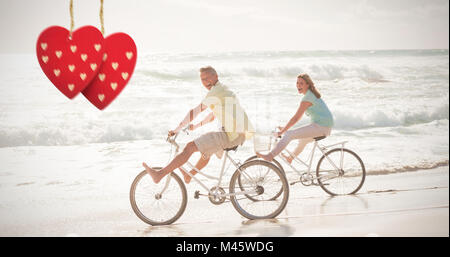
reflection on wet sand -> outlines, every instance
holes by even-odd
[[[207,226],[201,226],[208,229],[198,230],[199,223],[183,223],[160,226],[150,226],[145,229],[140,231],[140,236],[149,237],[158,237],[162,236],[167,237],[203,236],[246,236],[267,237],[272,236],[281,237],[292,236],[296,230],[285,221],[274,219],[268,219],[264,220],[247,220],[240,223],[231,224],[229,223],[225,225],[223,224],[219,225],[211,223],[211,225],[205,225],[211,222],[201,223],[202,224]]]
[[[173,225],[155,226],[149,226],[144,230],[138,231],[140,232],[140,236],[147,237],[181,237],[189,235],[183,229],[180,225],[172,224]]]
[[[368,210],[369,206],[367,200],[363,196],[357,195],[347,195],[343,196],[331,196],[321,203],[320,208],[320,214],[333,214],[351,212]]]
[[[263,220],[251,220],[243,221],[241,226],[236,229],[232,234],[238,236],[246,236],[267,237],[273,236],[276,237],[282,237],[293,236],[295,229],[286,222],[279,219],[265,219]],[[227,233],[222,236],[228,235]]]
[[[245,220],[241,222],[219,221],[213,221],[189,223],[178,223],[170,225],[160,226],[150,226],[140,232],[141,236],[153,237],[160,236],[176,237],[191,236],[244,236],[267,237],[271,236],[280,237],[292,236],[296,234],[296,229],[302,229],[302,224],[308,227],[308,224],[303,224],[302,218],[306,217],[328,215],[337,215],[348,212],[361,211],[367,210],[369,205],[364,196],[358,195],[347,195],[343,196],[326,197],[322,202],[318,201],[321,197],[312,197],[307,199],[303,199],[302,204],[291,205],[277,219],[249,220]],[[199,230],[198,227],[202,227],[206,229]],[[292,213],[290,216],[288,212]]]

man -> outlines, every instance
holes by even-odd
[[[192,154],[199,151],[202,155],[195,167],[199,170],[205,167],[208,163],[212,154],[216,154],[218,158],[221,158],[224,149],[234,147],[242,144],[247,139],[251,137],[254,130],[248,119],[247,115],[240,105],[234,93],[226,86],[219,82],[217,73],[213,67],[209,66],[200,69],[200,76],[202,84],[209,92],[199,105],[189,112],[175,130],[169,131],[168,135],[172,136],[178,133],[181,129],[189,124],[189,130],[195,129],[214,120],[216,118],[221,122],[223,131],[211,132],[205,134],[187,144],[181,153],[176,156],[167,166],[158,171],[151,169],[144,161],[143,165],[155,183],[159,183],[163,177],[180,167],[187,162]],[[203,121],[196,125],[190,124],[199,114],[208,108],[213,111]],[[186,183],[189,183],[191,178],[185,171],[181,169],[183,173]],[[193,170],[189,172],[194,176],[197,172]]]

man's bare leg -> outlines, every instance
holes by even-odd
[[[290,156],[286,154],[282,153],[281,154],[285,159],[287,162],[291,164],[293,160],[293,157]]]
[[[144,161],[143,165],[148,174],[150,175],[155,183],[159,183],[163,177],[170,173],[177,168],[178,168],[188,161],[190,157],[194,152],[198,151],[197,147],[193,141],[190,141],[186,146],[181,153],[176,156],[168,165],[159,171],[158,171],[151,169]]]
[[[198,170],[200,170],[204,168],[208,163],[210,159],[210,157],[209,157],[206,159],[205,159],[202,157],[201,157],[195,166]],[[184,180],[186,184],[189,184],[192,178],[188,175],[186,171],[180,167],[180,171],[182,172],[184,176]],[[198,172],[194,169],[192,169],[189,173],[194,176]]]

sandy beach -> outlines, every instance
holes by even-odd
[[[64,181],[46,180],[45,169],[36,169],[33,176],[41,182],[24,181],[23,177],[2,173],[2,182],[9,181],[0,185],[0,193],[4,199],[0,203],[0,236],[134,236],[153,237],[158,236],[207,237],[236,236],[273,236],[277,237],[300,236],[403,236],[449,236],[449,166],[444,166],[433,169],[405,172],[386,175],[368,175],[365,184],[358,194],[351,196],[330,197],[318,187],[306,187],[300,184],[291,186],[290,199],[286,208],[277,219],[249,221],[241,217],[228,201],[219,206],[212,205],[206,198],[194,199],[193,192],[201,188],[193,184],[188,185],[188,204],[184,215],[172,225],[152,227],[144,223],[135,216],[129,203],[128,190],[133,178],[133,173],[111,174],[102,180],[100,176],[89,179],[89,174],[85,173],[86,178],[81,180],[76,176],[66,176]],[[113,179],[123,181],[112,186],[106,184]]]

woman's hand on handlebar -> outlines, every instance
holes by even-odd
[[[284,135],[283,129],[284,131],[284,127],[280,126],[279,126],[274,130],[273,135],[274,137],[281,138],[282,136],[283,133]]]
[[[277,138],[281,138],[282,133],[278,131],[279,132],[274,132],[272,133],[273,137]]]

